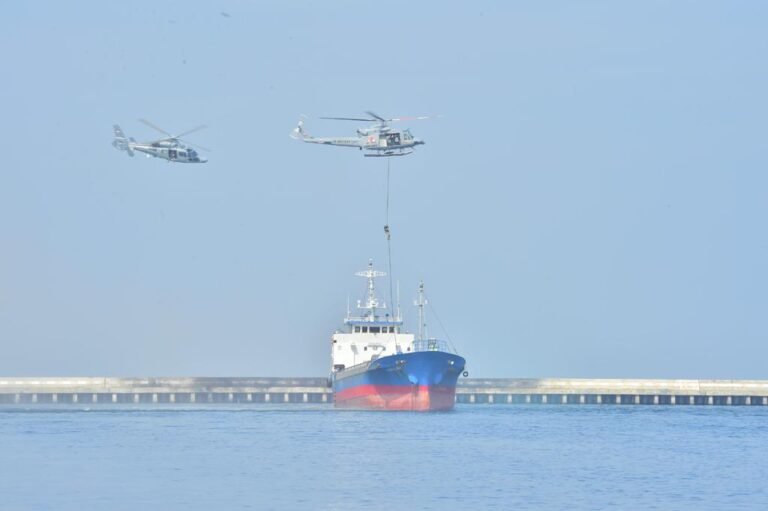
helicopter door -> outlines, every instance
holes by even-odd
[[[174,160],[177,159],[177,150],[175,149],[169,149],[168,152],[168,156],[170,160]]]
[[[387,146],[399,146],[400,144],[400,133],[392,133],[387,136]]]

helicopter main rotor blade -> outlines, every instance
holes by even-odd
[[[374,120],[378,120],[381,122],[388,122],[388,120],[383,118],[375,113],[370,111],[368,111],[364,112],[374,118]]]
[[[320,117],[320,119],[333,120],[355,121],[364,122],[370,122],[375,121],[378,119],[364,118],[356,118],[336,117]]]
[[[420,120],[424,120],[432,118],[432,116],[412,116],[408,117],[401,117],[389,119],[389,121],[394,122],[403,121]]]
[[[150,141],[146,142],[146,144],[150,145],[159,143],[164,142],[172,142],[176,145],[178,145],[178,139],[177,139],[173,137],[166,137],[168,138],[163,138]]]
[[[198,126],[189,130],[179,134],[171,138],[181,139],[179,138],[201,130],[207,128],[207,125],[203,124],[203,125]]]
[[[160,128],[149,121],[145,119],[141,118],[143,119],[139,119],[139,121],[152,128],[172,139],[172,138],[176,138],[175,137],[166,131]]]
[[[186,140],[180,139],[176,139],[183,142],[188,145],[202,150],[208,152],[212,152],[212,150],[210,149],[195,143],[192,143]]]
[[[390,122],[408,121],[417,120],[422,120],[429,119],[433,116],[407,116],[385,119],[371,111],[366,111],[366,113],[370,115],[377,120],[383,123]]]

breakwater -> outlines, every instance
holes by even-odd
[[[147,404],[286,403],[332,403],[333,398],[325,378],[185,377],[147,378],[74,377],[0,377],[0,405],[69,404],[81,405],[102,404]],[[768,380],[679,380],[657,379],[583,379],[461,378],[458,383],[456,399],[458,403],[478,404],[615,405],[699,405],[722,406],[768,406]]]

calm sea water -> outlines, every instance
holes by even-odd
[[[547,509],[698,510],[768,509],[768,409],[760,407],[539,406],[461,405],[453,412],[430,414],[336,411],[324,406],[261,406],[238,408],[138,409],[0,408],[0,504],[1,510],[272,509],[457,509]]]

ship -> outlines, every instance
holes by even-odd
[[[368,269],[354,274],[367,279],[366,299],[357,301],[358,315],[352,315],[348,304],[343,329],[334,333],[331,339],[331,374],[329,381],[332,388],[335,408],[418,411],[446,411],[454,408],[457,379],[465,372],[465,359],[453,352],[445,341],[428,337],[426,330],[424,284],[420,283],[417,304],[419,312],[418,337],[403,330],[403,322],[399,306],[391,314],[386,304],[377,299],[374,280],[387,274],[373,268],[373,262],[369,260]]]

